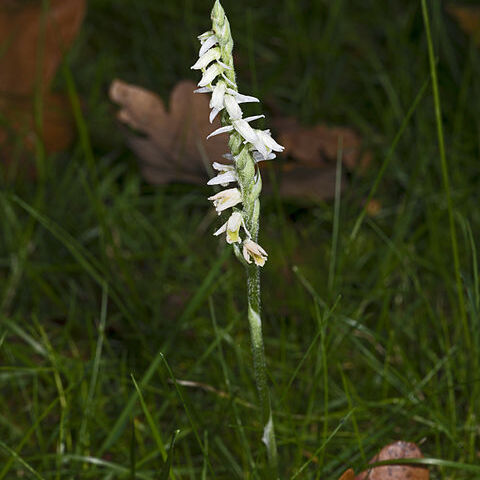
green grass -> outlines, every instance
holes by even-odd
[[[262,273],[264,331],[282,479],[337,479],[349,466],[358,471],[384,445],[399,438],[420,444],[433,479],[480,479],[480,298],[477,243],[480,234],[479,169],[480,53],[443,11],[441,2],[427,1],[431,35],[428,42],[421,2],[400,0],[238,2],[223,0],[236,42],[236,62],[242,91],[259,95],[270,110],[297,116],[304,124],[322,123],[351,125],[360,133],[375,159],[366,175],[351,174],[345,193],[334,201],[304,205],[263,196],[261,243],[271,255]],[[91,0],[84,29],[57,80],[58,89],[68,92],[76,108],[78,139],[69,151],[46,159],[39,145],[37,161],[43,170],[37,181],[2,180],[0,198],[0,479],[259,479],[266,468],[251,361],[243,267],[211,234],[218,222],[207,200],[208,188],[180,185],[149,187],[140,178],[134,158],[119,133],[106,92],[110,81],[117,77],[148,87],[165,97],[180,78],[197,78],[189,68],[197,52],[196,35],[208,29],[211,1]],[[373,218],[362,209],[369,195],[381,202],[381,213]]]

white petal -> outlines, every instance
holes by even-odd
[[[230,153],[225,153],[227,154],[223,154],[222,157],[228,160],[233,161],[235,160],[234,156]]]
[[[245,118],[245,121],[250,122],[261,118],[265,118],[265,115],[261,114],[261,115],[252,116],[248,117]]]
[[[221,173],[211,179],[207,182],[207,185],[224,185],[233,182],[237,181],[237,175],[235,171],[234,170],[230,170],[223,173]]]
[[[227,222],[226,234],[226,239],[227,243],[231,244],[236,243],[240,243],[241,239],[239,233],[241,227],[244,223],[242,214],[236,210],[229,218]]]
[[[212,30],[208,30],[210,31],[207,31],[198,36],[197,35],[198,40],[202,43],[206,41],[209,38],[216,35],[214,33]]]
[[[222,73],[223,74],[221,74],[225,81],[231,85],[236,89],[237,87],[237,85]]]
[[[281,152],[284,150],[284,147],[277,143],[271,136],[269,131],[268,130],[264,131],[260,130],[256,132],[259,137],[265,144],[268,148],[274,151]]]
[[[229,165],[223,164],[216,162],[215,161],[212,165],[212,168],[216,170],[221,172],[225,172],[229,171],[234,170],[234,166],[233,165]]]
[[[263,141],[257,136],[255,140],[251,142],[258,151],[263,158],[265,160],[266,160],[271,152],[271,150],[267,148],[267,147]]]
[[[223,62],[219,60],[218,63],[226,70],[232,70],[232,67],[229,66]]]
[[[212,35],[203,41],[199,52],[199,57],[200,57],[205,53],[219,41],[215,35]]]
[[[239,119],[232,122],[235,129],[247,142],[253,143],[259,140],[256,134],[254,129],[248,124],[247,119]]]
[[[213,108],[210,113],[209,118],[210,123],[214,122],[213,121],[221,110],[217,109],[218,108]]]
[[[212,92],[212,88],[208,87],[202,87],[195,90],[194,89],[194,93],[208,93]]]
[[[243,217],[241,213],[237,211],[236,211],[232,213],[227,222],[227,229],[231,231],[234,231],[239,230],[240,227],[243,223]]]
[[[266,158],[259,152],[255,150],[251,152],[256,163],[266,160],[271,160],[277,157],[276,156],[274,153],[272,153],[268,154]]]
[[[251,260],[248,251],[245,246],[245,242],[244,241],[243,252],[243,256],[247,263],[251,264]]]
[[[212,235],[217,236],[225,232],[226,232],[227,228],[227,223],[229,222],[226,222]]]
[[[233,95],[239,104],[242,103],[261,102],[258,98],[251,96],[241,94],[237,92],[232,89],[228,88],[227,91],[228,94]]]
[[[215,62],[214,64],[210,65],[204,73],[202,77],[202,78],[198,84],[199,87],[203,87],[209,85],[218,75],[222,73],[223,69]]]
[[[230,126],[221,127],[217,129],[209,135],[208,134],[207,139],[211,138],[212,136],[216,136],[216,135],[232,131],[234,129],[233,126],[229,125]]]
[[[255,264],[259,266],[263,266],[268,256],[267,252],[259,245],[255,242],[250,239],[248,239],[243,242],[243,255],[247,262],[251,264],[250,257],[254,260]]]
[[[224,96],[224,104],[227,111],[229,115],[231,120],[238,120],[242,118],[243,117],[243,113],[236,100],[232,95],[228,94]]]
[[[221,53],[220,49],[217,47],[211,49],[201,56],[197,61],[191,68],[192,69],[200,70],[201,69],[205,68],[212,62],[217,60],[221,57]]]
[[[226,89],[226,83],[220,80],[217,83],[213,89],[212,96],[209,104],[210,108],[214,108],[220,111],[224,108],[224,97]]]
[[[242,202],[241,192],[236,188],[231,188],[220,192],[215,195],[207,198],[212,201],[216,210],[219,215],[222,211],[232,207]]]

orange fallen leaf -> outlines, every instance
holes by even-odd
[[[372,468],[357,475],[356,480],[429,480],[429,472],[427,468],[422,466],[404,465],[387,465]],[[401,441],[397,441],[384,447],[380,452],[371,459],[370,463],[381,461],[410,458],[423,458],[423,454],[417,445],[413,443]]]
[[[372,198],[373,199],[369,200],[366,206],[366,212],[368,216],[374,217],[378,215],[381,211],[382,210],[382,206],[379,200]]]
[[[355,478],[355,477],[353,469],[349,469],[343,473],[339,479],[340,480],[354,480]]]
[[[9,136],[15,136],[10,139],[21,143],[24,148],[31,150],[35,149],[36,136],[41,135],[46,151],[58,151],[67,147],[70,143],[73,137],[73,121],[70,111],[70,104],[69,100],[66,96],[59,94],[49,94],[44,96],[42,100],[43,108],[41,114],[41,133],[37,131],[34,120],[34,107],[31,99],[22,97],[14,98],[0,96],[0,110],[5,117],[8,118],[9,128],[5,130],[0,130],[0,139],[7,140]]]
[[[449,4],[446,8],[449,13],[455,18],[460,27],[467,35],[472,37],[476,44],[480,46],[480,7],[476,6],[468,5],[463,6],[459,5]]]
[[[51,83],[66,50],[71,44],[79,31],[86,9],[86,0],[50,0],[45,10],[41,1],[29,2],[18,0],[4,0],[0,7],[0,43],[2,51],[0,57],[0,110],[2,114],[2,127],[0,127],[0,145],[3,163],[8,166],[13,160],[21,160],[33,174],[33,167],[26,162],[29,152],[33,152],[38,139],[42,140],[47,154],[65,149],[73,139],[74,129],[70,103],[66,96],[49,93]],[[35,95],[38,91],[42,98],[42,110],[39,114],[41,126],[36,125],[34,111]]]
[[[0,57],[0,93],[11,95],[31,95],[34,91],[36,84],[44,91],[48,89],[64,54],[69,47],[79,31],[86,9],[86,0],[50,0],[47,11],[43,12],[42,2],[27,2],[16,0],[11,0],[0,7],[0,43],[2,50]],[[37,70],[40,65],[40,75],[37,75]],[[38,66],[39,59],[43,60]]]

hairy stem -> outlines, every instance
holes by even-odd
[[[262,440],[266,446],[269,466],[270,467],[269,478],[278,478],[278,459],[270,396],[267,379],[267,371],[262,331],[262,323],[260,313],[260,276],[259,267],[255,265],[247,266],[248,309],[248,316],[251,338],[252,353],[254,366],[255,379],[260,401],[263,432]]]

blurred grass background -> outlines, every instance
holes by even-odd
[[[467,323],[462,325],[440,161],[426,38],[420,2],[401,0],[223,1],[235,40],[236,63],[241,92],[258,95],[272,112],[295,116],[305,124],[349,125],[359,132],[375,157],[366,176],[353,175],[340,203],[320,202],[307,207],[264,197],[261,242],[271,256],[262,272],[264,329],[283,478],[296,478],[335,479],[350,465],[358,471],[381,446],[398,439],[418,442],[426,456],[452,462],[434,462],[431,479],[480,479],[480,472],[467,469],[479,463],[480,361],[480,296],[476,242],[479,232],[479,51],[446,13],[444,1],[428,1],[439,84]],[[206,199],[211,189],[180,185],[153,188],[144,183],[115,123],[115,109],[107,97],[108,84],[117,77],[156,91],[165,99],[179,79],[199,79],[189,68],[199,51],[196,36],[209,28],[210,1],[91,0],[82,32],[56,80],[56,87],[82,103],[78,140],[70,150],[50,158],[36,157],[44,167],[37,181],[2,182],[0,253],[0,479],[260,478],[264,465],[250,356],[243,269],[211,234],[218,222]],[[351,235],[376,178],[381,212],[375,217],[366,216],[355,236]],[[175,448],[170,442],[177,429]]]

